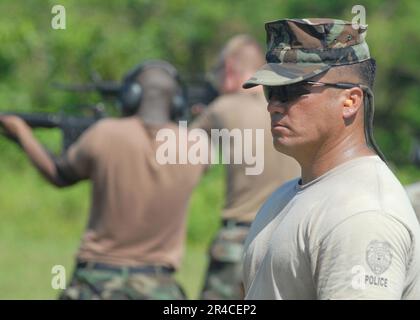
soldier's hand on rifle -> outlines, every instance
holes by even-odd
[[[206,108],[206,105],[202,103],[197,103],[191,106],[191,113],[193,117],[197,117],[198,116],[202,113],[203,113]]]
[[[16,140],[20,134],[26,130],[30,129],[26,122],[24,121],[20,118],[16,116],[10,115],[2,115],[4,116],[0,116],[0,125],[3,129],[2,133],[8,137],[13,139]]]
[[[21,118],[14,115],[0,115],[0,131],[7,137],[11,139],[19,145],[29,158],[33,164],[42,174],[48,181],[58,186],[61,186],[61,181],[58,176],[53,157],[48,152],[39,142],[33,134],[30,126]]]

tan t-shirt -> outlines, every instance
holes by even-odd
[[[276,191],[264,205],[258,214],[252,226],[245,245],[243,276],[247,299],[420,299],[420,227],[405,191],[399,182],[383,161],[377,155],[354,159],[336,167],[310,183],[300,186],[297,179],[290,181]]]
[[[267,111],[267,103],[262,94],[236,93],[221,96],[213,102],[203,114],[192,123],[192,128],[202,128],[210,135],[212,129],[226,129],[230,131],[234,129],[252,129],[252,154],[256,156],[256,129],[264,130],[263,150],[264,154],[264,167],[262,173],[257,175],[246,175],[246,169],[249,165],[244,158],[244,151],[242,164],[233,164],[235,149],[244,147],[235,143],[229,150],[231,163],[227,164],[226,187],[226,196],[224,209],[222,213],[222,218],[248,222],[253,220],[257,212],[263,203],[275,189],[285,182],[300,175],[300,167],[294,159],[278,152],[274,149],[271,131],[270,117]]]
[[[88,178],[92,179],[92,202],[89,222],[78,252],[78,258],[85,260],[120,265],[135,265],[156,264],[179,267],[182,256],[186,225],[187,206],[193,188],[198,181],[204,167],[200,165],[160,165],[156,159],[156,151],[161,142],[156,142],[156,133],[161,127],[146,127],[138,117],[102,120],[83,134],[77,142],[71,146],[67,154],[59,163],[59,167],[64,173],[75,176],[79,179]],[[178,127],[171,123],[163,127],[172,129],[178,137]]]

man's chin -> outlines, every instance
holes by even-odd
[[[276,151],[287,155],[292,156],[294,148],[289,143],[288,145],[287,141],[282,141],[285,139],[274,138],[273,141],[273,145]]]

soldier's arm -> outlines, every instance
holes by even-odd
[[[31,128],[21,119],[15,116],[0,116],[0,123],[5,131],[4,134],[18,143],[34,165],[47,181],[59,187],[65,186],[67,184],[61,178],[59,174],[53,158],[34,136]]]
[[[310,259],[313,277],[318,299],[401,299],[406,279],[406,273],[410,268],[410,260],[413,244],[409,232],[404,225],[391,216],[385,213],[372,211],[357,214],[343,221],[330,232],[313,251]]]

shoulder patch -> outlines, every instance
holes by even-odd
[[[366,251],[366,259],[367,263],[374,274],[379,275],[383,273],[388,269],[391,264],[392,260],[392,256],[391,247],[388,242],[384,241],[373,240],[369,244]]]

